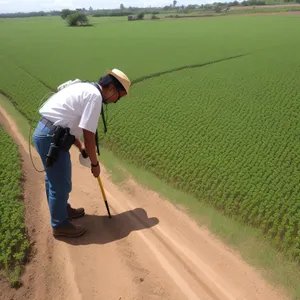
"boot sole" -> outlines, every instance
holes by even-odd
[[[82,235],[87,232],[87,229],[84,230],[77,233],[72,234],[68,233],[53,233],[53,236],[56,237],[66,237],[73,238],[78,237]]]

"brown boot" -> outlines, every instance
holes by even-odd
[[[56,237],[62,236],[69,237],[77,237],[83,235],[87,230],[88,229],[80,225],[75,225],[70,222],[67,223],[67,224],[60,226],[56,228],[53,228],[53,236]]]
[[[68,217],[70,220],[75,218],[79,218],[85,215],[85,212],[83,208],[81,208],[75,209],[70,206],[67,207]]]

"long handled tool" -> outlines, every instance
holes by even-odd
[[[84,149],[79,156],[79,160],[81,164],[89,168],[90,162],[87,161],[89,160],[85,160],[89,157]],[[111,216],[105,193],[100,177],[99,175],[98,178],[97,176],[98,181],[102,194],[108,213],[110,219],[111,217]]]
[[[111,218],[111,216],[107,200],[105,192],[101,181],[100,176],[97,177],[98,181],[102,194],[103,198],[105,202],[106,207],[108,212],[109,218]]]

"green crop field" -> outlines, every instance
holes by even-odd
[[[4,130],[2,126],[0,126],[0,186],[1,190],[0,197],[0,269],[0,275],[3,275],[8,278],[13,286],[18,284],[19,276],[21,272],[21,267],[25,259],[29,244],[25,234],[24,215],[24,208],[21,199],[21,179],[22,175],[21,170],[21,162],[17,147],[9,135]]]
[[[109,125],[107,134],[100,143],[119,156],[147,169],[174,186],[194,195],[228,215],[259,228],[291,256],[300,262],[300,202],[299,198],[300,162],[300,130],[299,77],[300,61],[299,16],[280,16],[264,16],[208,18],[186,20],[129,22],[124,18],[96,18],[92,20],[94,27],[78,28],[68,28],[61,19],[53,17],[7,20],[0,22],[0,53],[0,90],[7,95],[23,115],[31,119],[42,97],[61,83],[73,78],[96,80],[104,73],[106,68],[119,68],[127,73],[134,83],[130,95],[118,104],[109,106]],[[98,127],[102,130],[101,119]]]

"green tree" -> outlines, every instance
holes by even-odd
[[[76,12],[67,16],[66,20],[69,25],[69,26],[88,25],[88,19],[85,13]]]
[[[138,21],[139,20],[143,20],[144,18],[144,12],[140,12],[137,16]]]
[[[63,9],[61,12],[61,17],[62,19],[66,19],[67,17],[73,13],[74,12],[69,9]]]

